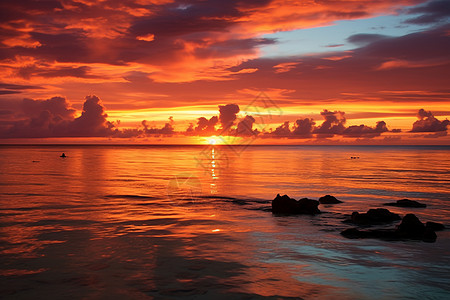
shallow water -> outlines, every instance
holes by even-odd
[[[265,146],[240,147],[134,146],[0,146],[0,276],[1,280],[0,297],[10,299],[62,298],[108,299],[112,298],[159,299],[198,298],[211,299],[282,297],[301,297],[307,299],[442,299],[450,296],[450,231],[439,232],[436,243],[414,241],[348,240],[338,233],[349,226],[341,222],[353,211],[363,211],[396,200],[406,198],[426,203],[428,207],[424,209],[388,208],[402,215],[413,212],[423,221],[438,221],[450,227],[450,170],[449,147],[355,147]],[[318,207],[325,213],[315,216],[274,216],[267,210],[277,193],[286,194],[297,199],[307,197],[315,199],[326,194],[334,195],[345,203]],[[58,157],[64,151],[68,158]]]

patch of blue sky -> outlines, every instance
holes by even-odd
[[[357,34],[378,34],[390,36],[401,36],[422,30],[426,27],[422,25],[408,24],[404,22],[412,17],[411,15],[386,15],[366,19],[346,20],[338,21],[328,26],[274,33],[264,35],[263,38],[269,38],[276,39],[277,43],[260,47],[262,58],[267,58],[297,56],[329,52],[350,50],[359,46],[347,41],[348,37]]]

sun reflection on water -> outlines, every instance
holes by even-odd
[[[226,147],[219,145],[205,146],[204,167],[200,168],[195,158],[200,148],[104,147],[32,148],[29,159],[42,161],[31,165],[22,159],[26,153],[17,148],[1,149],[0,165],[4,166],[0,174],[1,190],[1,254],[5,264],[2,273],[11,284],[10,292],[27,299],[30,292],[47,293],[52,289],[73,291],[76,298],[94,298],[103,293],[112,291],[127,298],[163,298],[231,294],[230,298],[248,298],[262,296],[350,299],[369,298],[376,294],[381,298],[412,298],[421,292],[438,297],[449,293],[444,283],[450,273],[447,261],[450,237],[447,231],[438,234],[438,242],[432,245],[420,243],[346,240],[339,235],[343,216],[353,210],[363,211],[401,197],[415,199],[430,204],[427,209],[413,211],[424,221],[439,221],[449,225],[448,152],[436,150],[363,150],[352,147],[351,154],[342,148],[250,147],[228,165]],[[298,199],[302,197],[318,198],[329,192],[345,202],[337,206],[320,206],[326,213],[316,217],[304,216],[278,217],[266,211],[276,193],[285,193]],[[190,192],[201,183],[207,188],[191,195],[192,199],[176,202],[167,196],[168,181],[180,174],[175,188]],[[71,154],[63,162],[58,158],[62,151]],[[349,159],[350,154],[361,157],[358,161]],[[199,178],[194,184],[189,184],[188,178]],[[407,209],[391,209],[405,215]],[[392,288],[392,280],[396,281],[397,290]]]

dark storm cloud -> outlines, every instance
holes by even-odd
[[[154,127],[149,127],[146,120],[143,120],[142,122],[143,128],[144,126],[143,133],[145,136],[151,136],[156,135],[154,136],[166,135],[170,135],[174,134],[174,130],[173,126],[169,123],[165,123],[164,127],[160,128]]]
[[[77,118],[74,117],[75,111],[66,99],[61,97],[54,97],[50,99],[42,101],[43,100],[23,99],[21,106],[21,110],[16,117],[20,120],[10,122],[8,126],[3,127],[0,133],[0,137],[5,138],[23,138],[46,137],[90,136],[105,136],[112,132],[112,124],[106,120],[107,115],[104,113],[104,109],[97,96],[88,96],[83,106],[83,111],[81,116]]]
[[[250,136],[255,135],[255,136],[259,133],[257,129],[253,129],[253,126],[255,122],[255,120],[252,116],[246,115],[242,120],[238,122],[235,134],[237,136]]]
[[[115,1],[104,1],[101,5],[94,2],[89,6],[76,2],[70,2],[70,9],[56,10],[50,5],[51,12],[46,11],[44,6],[38,17],[25,13],[21,14],[17,7],[29,4],[20,2],[16,5],[5,5],[5,9],[18,13],[16,18],[7,25],[11,27],[18,22],[39,24],[35,30],[29,31],[26,27],[15,30],[0,28],[1,40],[21,37],[30,43],[39,43],[39,46],[26,46],[21,43],[0,49],[0,59],[14,59],[17,55],[33,57],[46,62],[101,63],[116,65],[124,65],[135,62],[160,66],[176,64],[184,59],[186,54],[193,47],[193,55],[199,59],[222,58],[238,55],[253,53],[257,47],[274,42],[273,40],[261,38],[231,39],[224,40],[218,38],[244,14],[235,7],[249,8],[267,3],[267,1],[250,1],[245,3],[237,1],[196,1],[155,5],[141,5],[132,1],[121,2]],[[126,12],[133,8],[152,11],[151,15],[140,17],[130,15]],[[89,29],[94,26],[100,26],[97,30],[101,36],[89,36]],[[122,21],[131,23],[125,25],[129,28],[117,29],[112,28]],[[48,77],[60,75],[52,70],[45,71],[43,65],[42,70]],[[94,23],[104,22],[102,18],[118,21],[108,21],[103,27]],[[148,42],[144,37],[149,34],[154,35],[154,41]],[[46,19],[47,14],[55,16],[54,20]],[[109,31],[115,33],[112,37],[102,31]],[[18,76],[28,76],[24,69]],[[82,23],[89,19],[94,25]],[[71,20],[78,25],[72,28]],[[28,33],[26,39],[24,35],[25,29]],[[83,14],[84,19],[80,19],[79,14]],[[78,74],[74,77],[86,76]]]
[[[31,18],[36,14],[48,14],[53,12],[57,9],[62,9],[63,7],[60,1],[49,1],[41,0],[43,1],[27,0],[16,0],[12,1],[0,1],[0,19],[5,22],[6,21]]]
[[[267,0],[259,1],[237,1],[233,0],[229,1],[216,0],[202,1],[191,1],[181,3],[177,2],[159,6],[157,9],[157,16],[151,16],[138,18],[130,28],[130,33],[135,36],[140,36],[148,34],[154,34],[157,39],[178,36],[190,35],[201,32],[222,32],[235,23],[236,19],[245,15],[242,11],[243,9],[261,6],[271,2]]]
[[[261,46],[275,43],[275,39],[259,38],[255,38],[251,39],[236,39],[218,42],[210,45],[206,48],[200,48],[195,51],[197,57],[227,57],[235,56],[239,54],[243,51],[249,51],[257,47]]]
[[[148,121],[144,120],[139,128],[131,128],[123,129],[119,128],[120,121],[110,122],[104,106],[96,95],[86,96],[80,117],[75,117],[76,112],[65,98],[57,97],[45,100],[24,99],[20,106],[20,113],[6,110],[0,114],[4,118],[0,125],[0,138],[70,137],[105,137],[128,138],[155,136],[170,136],[175,134],[205,136],[210,135],[225,135],[245,137],[258,136],[265,138],[286,138],[295,139],[318,138],[322,139],[335,136],[340,136],[356,138],[373,138],[389,131],[385,122],[380,120],[375,127],[363,125],[345,127],[345,112],[324,110],[320,113],[324,119],[321,125],[316,126],[316,122],[311,118],[298,118],[291,127],[288,120],[271,132],[261,132],[253,128],[256,123],[255,117],[247,115],[242,118],[238,119],[239,106],[235,104],[219,105],[220,117],[214,116],[209,119],[202,117],[198,118],[197,125],[191,124],[185,132],[177,132],[173,126],[173,118],[162,127],[149,126]],[[437,121],[430,112],[422,110],[418,112],[420,120],[415,123],[414,128],[420,125],[422,129],[426,126],[436,128],[436,122],[442,126],[447,126],[449,121]],[[222,128],[216,129],[219,122]],[[391,132],[400,132],[398,129]],[[422,130],[422,132],[431,130]]]
[[[295,121],[294,130],[293,128],[292,134],[294,137],[303,138],[308,138],[312,137],[312,133],[315,125],[316,123],[314,122],[312,118],[305,118],[303,119],[299,119]]]
[[[0,138],[28,138],[39,137],[62,136],[66,136],[68,133],[68,127],[71,121],[73,121],[75,111],[66,100],[65,98],[59,97],[54,97],[50,99],[42,101],[29,99],[24,99],[20,106],[21,110],[17,114],[18,120],[7,122],[0,129]]]
[[[360,45],[364,45],[387,38],[389,37],[384,35],[378,34],[356,34],[347,38],[347,41],[354,44]]]
[[[56,97],[46,100],[42,100],[24,99],[21,103],[19,112],[5,111],[4,115],[13,120],[3,121],[0,125],[0,138],[36,138],[59,137],[111,137],[126,138],[152,136],[170,135],[174,134],[174,127],[168,122],[161,128],[149,126],[146,120],[142,121],[142,128],[128,129],[121,129],[116,126],[121,122],[114,123],[107,120],[108,116],[100,98],[94,95],[90,95],[85,97],[81,115],[75,118],[75,110],[65,98],[61,97]]]
[[[316,123],[310,118],[305,118],[303,119],[297,119],[294,124],[291,132],[289,121],[285,122],[279,126],[272,132],[265,134],[265,137],[286,138],[313,138],[313,132]]]
[[[155,17],[145,17],[137,20],[130,29],[130,33],[135,36],[141,36],[149,34],[154,34],[157,39],[162,38],[167,38],[177,36],[181,36],[198,32],[204,32],[206,28],[209,31],[215,31],[220,32],[233,23],[225,19],[226,16],[226,11],[223,12],[221,17],[224,19],[219,19],[219,15],[210,14],[208,19],[208,11],[202,10],[202,6],[194,5],[193,7],[185,9],[175,9],[177,8],[168,9],[162,12]],[[215,10],[219,11],[221,6],[217,6]]]
[[[372,138],[378,136],[380,136],[383,132],[387,132],[390,130],[388,130],[385,122],[383,121],[379,121],[374,128],[364,125],[354,126],[350,126],[345,129],[342,134],[343,136],[350,137],[358,137]]]
[[[91,68],[87,66],[73,67],[51,67],[49,66],[45,67],[33,65],[29,65],[31,66],[22,67],[17,70],[17,75],[25,79],[30,79],[31,77],[38,76],[47,78],[60,77],[66,77],[89,78],[102,78],[99,76],[95,76],[91,74]]]
[[[54,97],[44,101],[29,99],[24,99],[21,106],[22,110],[18,117],[22,117],[22,120],[14,122],[11,127],[7,132],[3,132],[2,137],[18,138],[23,137],[27,138],[38,137],[89,137],[108,136],[112,134],[113,124],[107,121],[107,115],[104,111],[104,108],[99,98],[95,96],[87,96],[83,105],[83,110],[81,116],[74,118],[75,110],[70,105],[66,99],[61,97]]]
[[[285,122],[278,127],[273,131],[269,133],[265,133],[262,137],[285,138],[294,138],[298,139],[305,138],[320,138],[318,139],[329,138],[335,136],[341,136],[355,138],[366,138],[370,139],[379,136],[383,133],[389,131],[385,122],[380,120],[374,128],[363,124],[358,126],[354,125],[353,126],[345,127],[345,112],[337,111],[332,112],[324,109],[321,114],[324,119],[323,123],[316,127],[316,123],[313,119],[309,118],[300,119],[296,120],[294,126],[291,128],[288,121]]]
[[[40,42],[41,46],[37,48],[27,48],[15,47],[16,51],[23,55],[28,55],[38,57],[49,61],[54,60],[61,62],[105,62],[107,57],[102,58],[96,55],[96,53],[89,48],[89,41],[85,36],[81,30],[72,30],[72,32],[57,34],[34,32],[30,33],[32,38]]]
[[[136,61],[158,65],[171,64],[183,59],[192,47],[192,55],[198,59],[225,58],[254,52],[257,47],[275,43],[274,39],[260,38],[232,39],[228,38],[224,41],[220,36],[229,31],[227,28],[233,25],[236,17],[242,14],[233,7],[233,2],[222,2],[215,7],[215,1],[203,1],[192,5],[185,9],[179,9],[172,7],[161,12],[156,16],[143,17],[137,20],[129,29],[130,33],[129,37],[135,37],[135,41],[128,38],[128,43],[137,46],[122,49],[118,55],[122,61]],[[151,42],[138,40],[150,34],[155,36]]]
[[[411,132],[436,132],[447,131],[447,127],[449,126],[450,122],[448,119],[441,121],[434,117],[431,111],[425,111],[424,109],[420,109],[418,112],[417,116],[419,120],[415,121],[413,124]]]
[[[24,99],[21,106],[22,112],[25,117],[29,117],[33,118],[39,115],[44,111],[48,111],[54,118],[56,120],[68,120],[72,119],[75,113],[75,109],[72,108],[69,103],[65,98],[61,97],[54,97],[47,100],[42,101],[30,99]]]
[[[291,136],[291,132],[290,128],[289,121],[285,121],[284,123],[277,127],[274,131],[269,134],[266,135],[269,137],[289,137]]]
[[[221,124],[224,129],[231,127],[236,119],[236,114],[239,113],[240,109],[238,105],[236,104],[228,104],[226,105],[220,105],[219,108],[219,119]]]
[[[424,5],[412,8],[407,11],[408,14],[421,14],[420,16],[414,17],[407,20],[406,22],[412,24],[418,24],[420,25],[437,23],[443,21],[449,21],[450,17],[450,2],[447,0],[439,0],[435,1],[429,1]]]
[[[198,120],[198,124],[195,130],[201,132],[205,131],[210,132],[214,132],[215,128],[215,126],[218,122],[219,120],[217,116],[213,116],[208,120],[205,118],[204,117],[200,117]]]
[[[396,59],[417,60],[447,58],[449,57],[450,39],[447,32],[450,28],[450,23],[441,27],[427,31],[418,32],[399,37],[382,39],[374,42],[356,51],[355,55],[362,56],[372,56],[384,59],[386,60],[396,58]]]
[[[194,127],[193,123],[190,126],[187,130],[186,133],[190,134],[201,135],[212,135],[216,133],[216,131],[215,127],[217,124],[219,120],[217,116],[213,116],[208,120],[207,118],[203,117],[198,118],[197,123],[198,124]]]
[[[0,95],[16,94],[20,93],[20,91],[3,90],[0,90]]]
[[[70,136],[93,137],[98,137],[109,136],[113,134],[114,125],[110,122],[106,120],[108,116],[105,111],[105,109],[99,98],[96,95],[86,96],[81,116],[73,120],[70,124],[69,128],[69,132]]]
[[[192,124],[186,129],[185,134],[190,135],[198,135],[202,136],[213,135],[248,136],[260,134],[258,130],[252,128],[256,121],[252,116],[246,115],[245,117],[238,120],[236,115],[240,110],[238,104],[228,104],[224,105],[219,105],[219,117],[214,116],[209,119],[202,117],[198,118],[196,127]],[[216,125],[218,125],[220,120],[221,129],[216,129]],[[238,121],[236,125],[233,124]]]
[[[4,83],[0,83],[0,89],[13,90],[20,90],[37,89],[42,89],[42,87],[30,85],[9,84]]]
[[[325,109],[320,113],[324,119],[323,123],[319,126],[314,129],[314,133],[325,137],[330,137],[336,134],[342,134],[345,129],[345,124],[346,120],[345,116],[345,112],[337,111],[332,112]]]
[[[323,14],[326,16],[332,18],[345,19],[349,19],[360,18],[365,17],[369,15],[369,12],[361,10],[361,11],[344,12],[338,11],[327,11]]]
[[[24,85],[12,84],[0,83],[0,95],[16,94],[21,93],[25,90],[36,89],[42,89],[42,87],[30,85]]]

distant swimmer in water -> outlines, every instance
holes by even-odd
[[[62,152],[62,155],[60,157],[64,158],[67,157],[64,152],[63,154]]]

